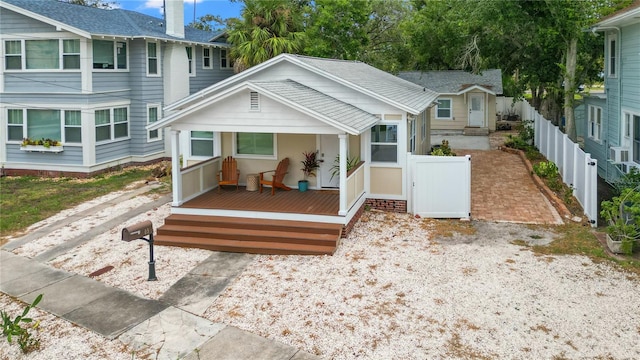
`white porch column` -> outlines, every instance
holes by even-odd
[[[171,130],[171,137],[172,138],[171,145],[172,169],[172,177],[173,197],[172,206],[180,206],[182,203],[182,180],[180,168],[180,131]]]
[[[339,183],[340,205],[338,214],[341,216],[346,216],[347,214],[347,175],[347,164],[348,134],[339,134],[339,158],[340,162]]]

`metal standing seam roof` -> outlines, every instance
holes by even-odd
[[[247,82],[257,90],[262,90],[282,98],[312,112],[320,114],[325,117],[342,126],[344,130],[356,135],[368,129],[380,120],[378,117],[352,105],[346,103],[292,80],[284,80],[280,81],[261,81]]]
[[[223,41],[213,43],[209,40],[216,37],[223,32],[209,32],[185,26],[185,39],[172,36],[165,34],[166,28],[163,19],[123,9],[103,9],[61,2],[54,0],[2,0],[0,4],[4,3],[16,6],[29,11],[94,35],[102,35],[127,38],[142,37],[161,39],[175,41],[182,41],[213,44],[227,46]]]
[[[419,72],[421,71],[400,72],[397,76],[414,83],[431,89],[441,94],[457,94],[469,87],[469,85],[476,85],[484,87],[498,94],[503,94],[502,78],[501,69],[491,69],[482,71],[482,74],[475,74],[459,70],[429,71]]]
[[[434,102],[439,94],[430,89],[405,80],[391,74],[359,61],[327,59],[296,55],[286,54],[289,56],[315,68],[341,79],[365,90],[387,99],[409,109],[416,114],[424,110]]]

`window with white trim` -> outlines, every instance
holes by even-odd
[[[80,69],[80,41],[77,39],[44,39],[40,40],[8,40],[4,42],[5,50],[5,70],[76,70]]]
[[[276,158],[276,143],[275,134],[271,133],[234,133],[234,155],[241,157],[272,158]]]
[[[147,42],[147,75],[156,76],[160,75],[159,58],[158,44],[155,42]]]
[[[147,125],[150,125],[158,121],[160,114],[160,106],[156,105],[148,105],[147,110]],[[153,141],[162,140],[161,131],[157,129],[158,130],[152,130],[148,131],[148,140],[149,142]]]
[[[102,70],[125,70],[128,68],[127,63],[128,59],[127,52],[127,43],[120,41],[93,40],[93,69]]]
[[[128,107],[119,107],[115,108],[95,110],[95,118],[96,142],[103,142],[121,139],[129,137],[129,132]]]
[[[192,157],[210,158],[214,156],[214,133],[210,131],[190,131],[190,153]]]
[[[212,63],[211,52],[211,48],[205,47],[203,47],[203,69],[212,69]]]
[[[69,143],[81,143],[81,112],[77,110],[43,109],[7,109],[7,141],[21,141],[25,138],[29,138],[33,140],[46,139],[56,140],[66,144]]]
[[[220,69],[232,69],[233,67],[233,62],[229,57],[229,51],[226,49],[220,49]]]
[[[437,100],[437,102],[435,110],[436,118],[439,119],[452,119],[452,99],[450,98],[441,98]]]
[[[409,134],[409,152],[414,153],[415,153],[416,143],[416,130],[417,126],[416,121],[417,123],[417,118],[414,117],[410,123]]]
[[[397,162],[398,154],[398,139],[397,137],[398,125],[394,124],[387,124],[384,123],[373,126],[371,129],[371,162]]]
[[[188,69],[190,76],[195,76],[196,74],[194,64],[194,60],[193,56],[194,52],[194,48],[190,46],[189,45],[186,49],[188,60]]]
[[[601,137],[602,121],[602,108],[597,106],[589,105],[588,112],[588,135],[591,139],[596,141],[600,141]]]
[[[640,115],[633,115],[633,155],[632,157],[634,162],[640,164]]]
[[[607,66],[608,70],[608,77],[616,77],[617,71],[617,62],[616,64],[617,52],[616,40],[617,34],[612,34],[614,35],[609,35],[608,40]]]

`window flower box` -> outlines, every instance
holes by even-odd
[[[63,147],[61,142],[56,140],[48,139],[32,140],[34,139],[24,138],[21,144],[20,150],[24,151],[35,152],[47,152],[58,153],[63,151]]]
[[[24,151],[33,152],[44,152],[59,153],[64,151],[63,146],[52,146],[46,147],[43,145],[21,145],[20,150]]]

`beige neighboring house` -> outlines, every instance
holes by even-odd
[[[488,134],[488,132],[496,130],[496,96],[502,95],[503,90],[501,69],[484,70],[481,74],[474,74],[458,70],[440,71],[427,71],[423,72],[415,71],[398,73],[399,77],[436,92],[439,94],[436,106],[431,109],[431,130],[459,131],[468,134]]]
[[[430,150],[429,109],[438,97],[437,93],[358,61],[346,61],[282,54],[167,106],[164,118],[147,127],[148,132],[170,127],[171,133],[173,169],[173,198],[172,217],[180,216],[179,221],[194,219],[199,225],[211,223],[213,217],[254,219],[251,223],[282,221],[310,223],[335,224],[345,234],[357,220],[366,205],[387,210],[406,212],[408,195],[408,154],[425,154]],[[254,174],[273,169],[286,157],[291,165],[283,181],[292,191],[277,190],[273,197],[270,191],[250,194],[247,190],[211,191],[219,186],[215,176],[226,156],[235,157],[240,174],[240,186],[250,185]],[[186,234],[185,227],[165,237],[165,226],[159,230],[158,240],[180,246],[196,246],[225,251],[286,252],[282,249],[264,248],[247,250],[236,245],[218,244],[210,235],[196,244],[188,242],[197,236]],[[297,192],[298,181],[303,179],[302,164],[303,152],[317,152],[321,164],[316,176],[309,179],[309,192]],[[185,132],[195,148],[209,148],[211,156],[185,159],[181,165],[180,140]],[[178,244],[176,238],[185,237],[184,243]],[[348,170],[348,158],[354,167]],[[247,225],[232,225],[236,229]]]

